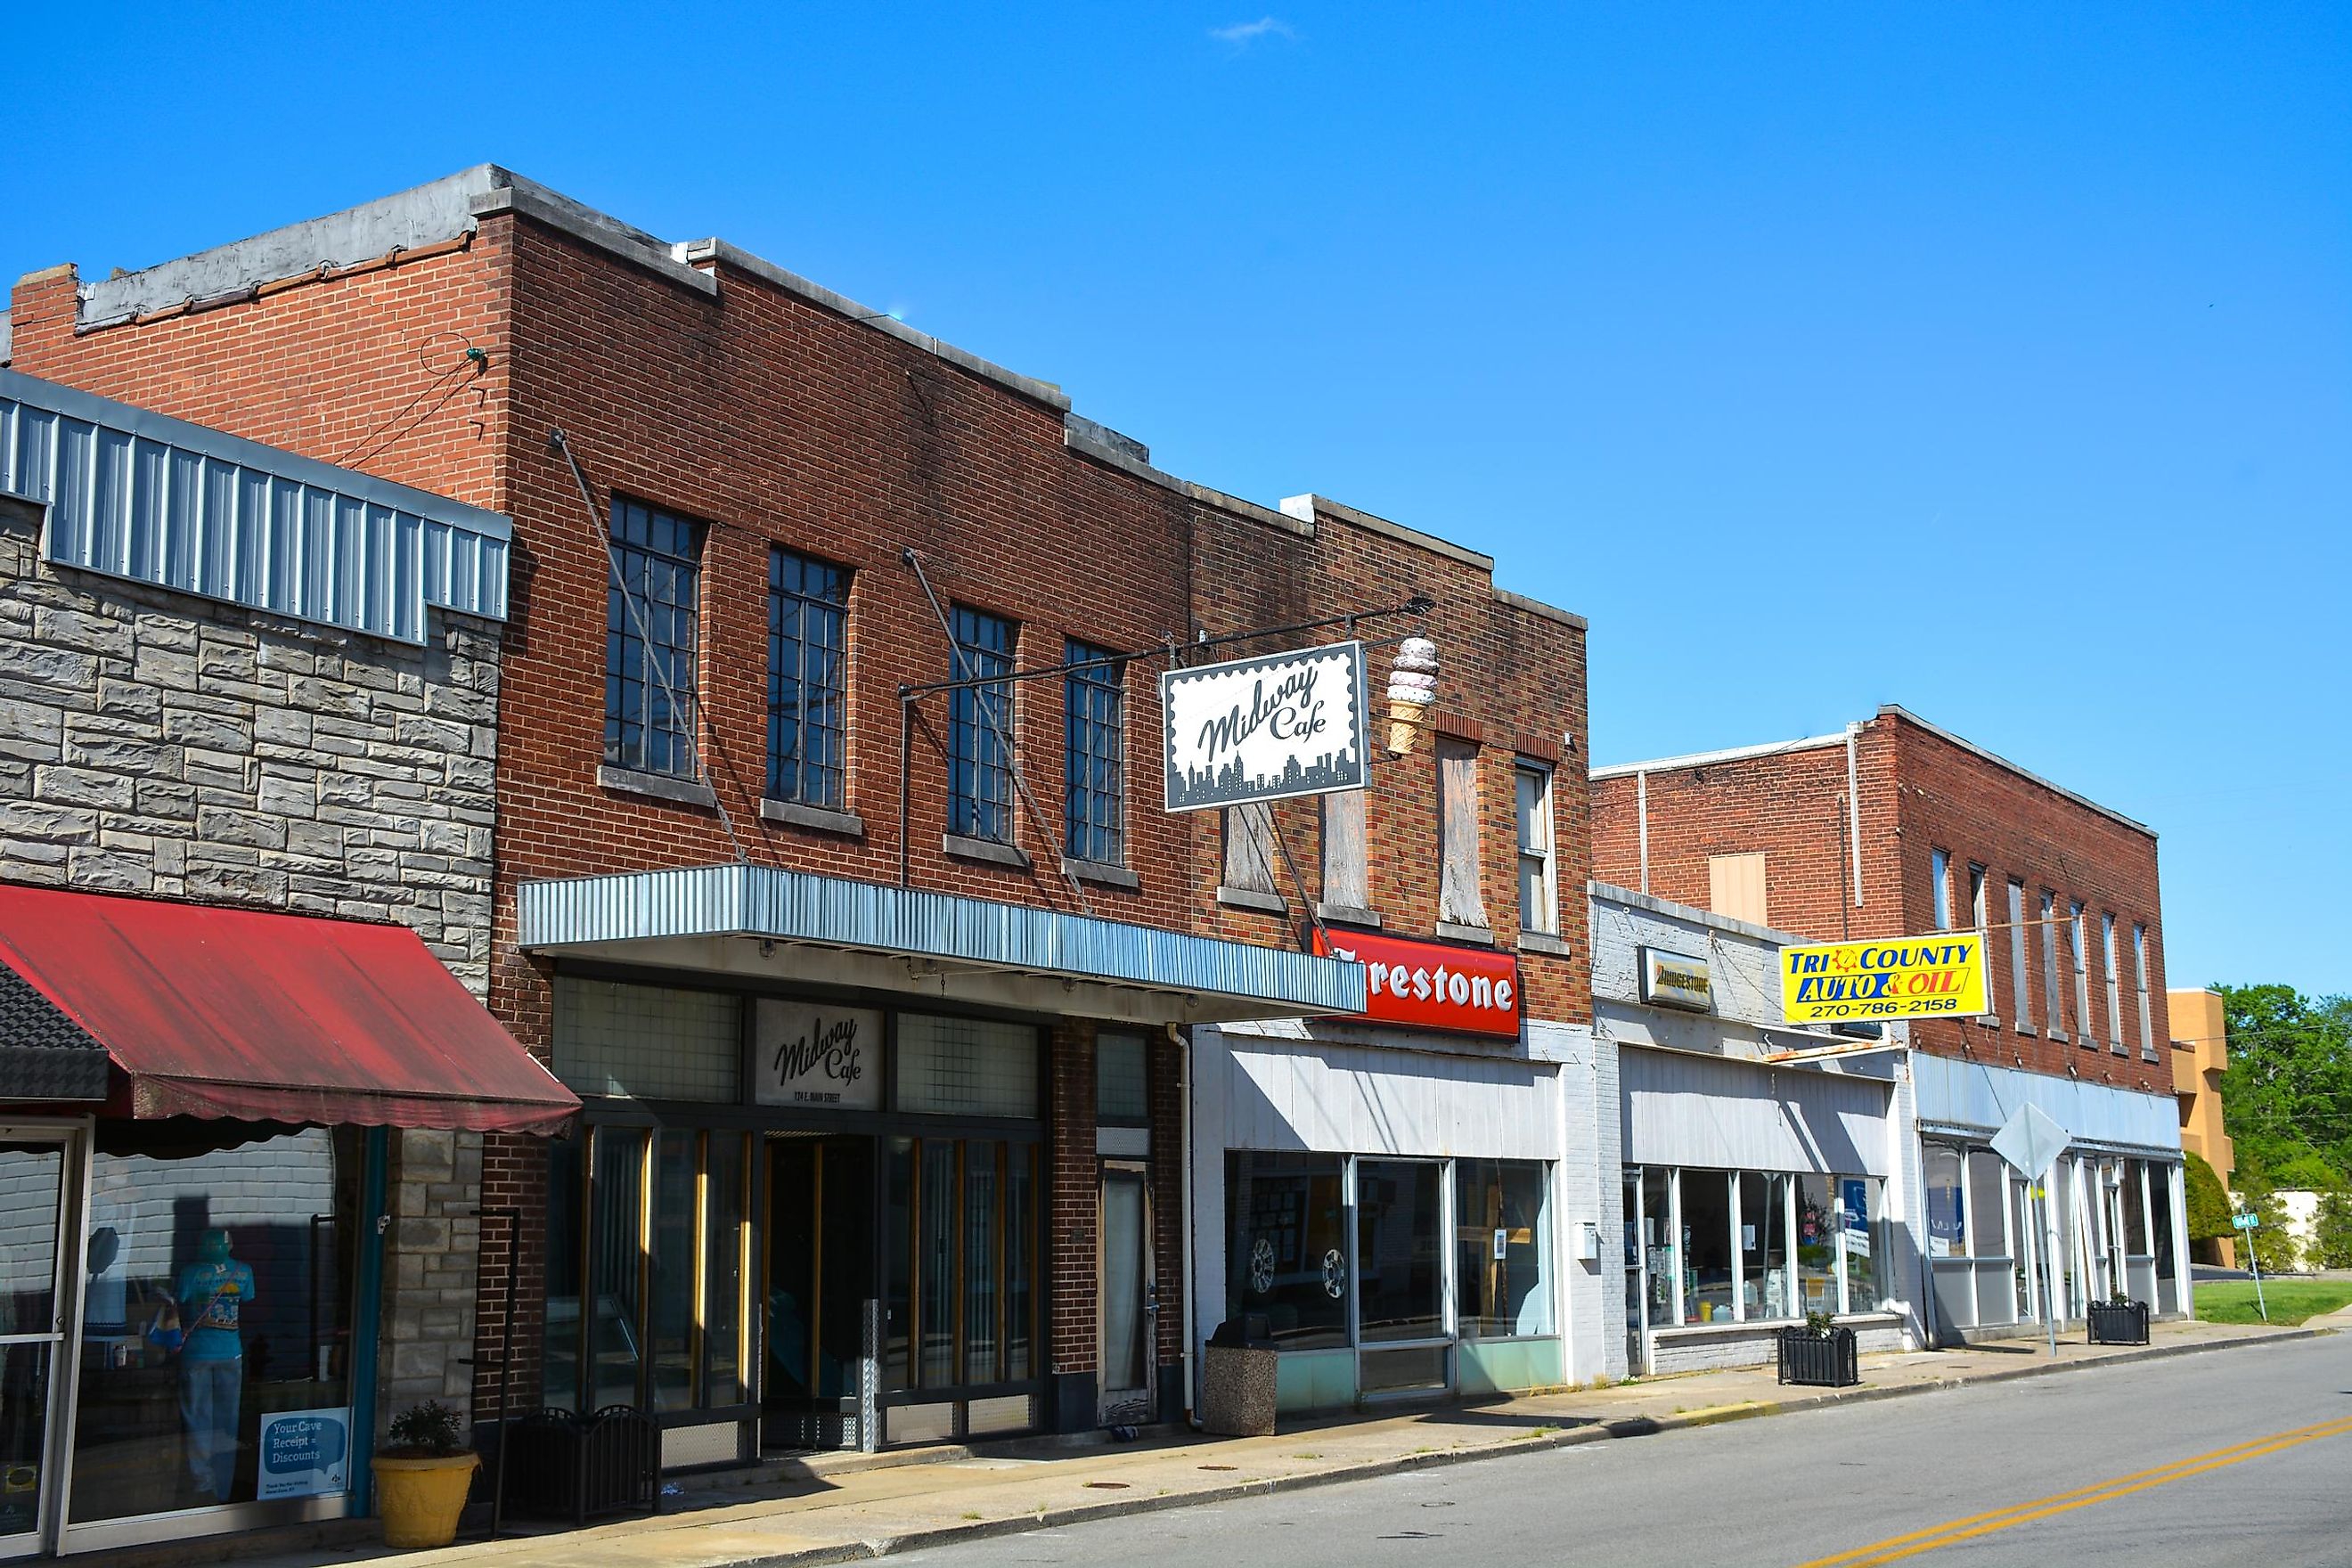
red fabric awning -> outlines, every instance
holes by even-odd
[[[0,958],[105,1047],[119,1073],[107,1110],[140,1118],[187,1116],[301,1123],[556,1132],[581,1105],[459,983],[409,929],[331,919],[0,884]]]

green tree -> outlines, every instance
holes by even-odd
[[[2205,1241],[2231,1237],[2231,1207],[2227,1192],[2210,1163],[2192,1152],[2186,1156],[2187,1221],[2191,1241]]]
[[[2309,998],[2288,984],[2217,985],[2223,999],[2231,1062],[2221,1081],[2225,1126],[2236,1146],[2241,1187],[2251,1189],[2250,1170],[2269,1172],[2268,1186],[2303,1184],[2324,1190],[2352,1184],[2352,997]]]
[[[2301,1268],[2300,1250],[2294,1235],[2289,1226],[2287,1212],[2274,1189],[2246,1192],[2247,1205],[2259,1220],[2259,1226],[2252,1237],[2261,1268],[2265,1274],[2294,1272]]]
[[[2325,1194],[2317,1215],[2315,1228],[2315,1261],[2318,1267],[2330,1269],[2352,1268],[2352,1192],[2340,1189]]]

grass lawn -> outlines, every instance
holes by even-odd
[[[2352,1279],[2275,1280],[2265,1279],[2262,1289],[2269,1309],[2269,1321],[2274,1324],[2300,1324],[2308,1318],[2352,1304]],[[2255,1287],[2252,1280],[2200,1282],[2194,1289],[2195,1314],[2200,1319],[2217,1322],[2256,1323],[2263,1321],[2257,1308]]]

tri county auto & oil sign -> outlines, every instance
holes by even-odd
[[[1923,937],[1789,946],[1781,951],[1780,968],[1784,1020],[1791,1025],[1885,1021],[1934,1016],[1972,1016],[1988,1011],[1984,935],[1972,931],[1938,931]]]

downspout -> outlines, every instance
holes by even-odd
[[[1198,1279],[1195,1268],[1195,1230],[1191,1078],[1192,1050],[1190,1028],[1180,1027],[1172,1031],[1178,1046],[1180,1150],[1181,1171],[1181,1200],[1182,1339],[1180,1359],[1185,1395],[1185,1419],[1196,1423],[1201,1401],[1195,1381],[1196,1304]]]
[[[1640,889],[1646,895],[1651,889],[1646,774],[1646,769],[1637,771],[1637,808],[1640,872]]]
[[[1853,900],[1855,908],[1863,908],[1864,901],[1862,871],[1862,856],[1859,816],[1858,774],[1856,747],[1857,738],[1862,727],[1859,722],[1849,721],[1846,727],[1845,751],[1848,784],[1848,821],[1850,828]]]

